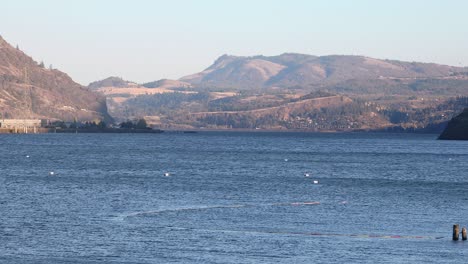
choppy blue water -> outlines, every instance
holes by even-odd
[[[166,134],[76,134],[0,135],[0,263],[446,263],[463,262],[468,259],[468,242],[451,242],[452,224],[468,225],[468,142],[435,140],[435,135],[257,133],[216,133]]]

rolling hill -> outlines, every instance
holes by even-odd
[[[139,87],[139,85],[133,82],[127,81],[119,77],[112,76],[105,79],[98,81],[93,82],[88,85],[88,89],[96,90],[103,87],[113,87],[120,88],[135,87]]]
[[[407,62],[392,60],[383,60],[360,56],[333,55],[329,56],[316,56],[300,54],[287,53],[277,56],[263,56],[243,57],[223,55],[216,60],[213,65],[201,72],[180,78],[180,80],[191,84],[196,87],[203,88],[233,89],[242,90],[257,90],[275,87],[308,91],[326,90],[333,93],[360,94],[405,94],[426,93],[436,95],[440,93],[451,94],[460,93],[460,85],[465,92],[468,83],[467,68],[458,67],[429,63]],[[445,87],[444,92],[437,88],[441,85]]]

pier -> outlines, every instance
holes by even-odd
[[[458,241],[459,239],[460,233],[459,229],[459,225],[458,224],[454,224],[456,225],[453,225],[452,240],[454,241]],[[464,227],[463,226],[461,233],[462,237],[462,241],[466,241],[468,239],[467,234],[467,229]]]
[[[49,122],[47,120],[33,119],[2,119],[0,122],[0,134],[27,134],[48,133],[49,129],[43,127]]]

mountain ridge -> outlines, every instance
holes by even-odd
[[[106,108],[105,98],[88,90],[86,87],[80,85],[72,80],[67,74],[55,69],[48,69],[44,68],[43,63],[38,63],[22,51],[12,46],[0,36],[0,112],[3,118],[42,118],[66,120],[84,120],[89,121],[98,119],[111,120]]]
[[[115,87],[119,88],[132,87],[136,87],[140,86],[137,83],[125,80],[120,77],[112,76],[111,76],[104,79],[97,81],[92,82],[86,86],[90,89],[95,90],[104,87]]]
[[[285,53],[275,56],[243,56],[223,55],[216,59],[214,63],[201,72],[182,77],[178,80],[190,83],[194,86],[242,89],[260,89],[270,87],[279,87],[284,88],[297,87],[310,90],[321,87],[334,85],[352,80],[375,80],[389,78],[397,79],[402,78],[435,78],[450,77],[453,73],[468,72],[468,68],[429,63],[377,59],[365,56],[345,55],[336,55],[318,56],[294,53]]]
[[[384,60],[363,56],[334,55],[326,56],[317,56],[293,53],[284,53],[276,56],[244,56],[222,55],[203,71],[175,80],[161,80],[147,83],[136,89],[110,87],[98,89],[108,97],[109,109],[117,119],[123,120],[145,116],[155,124],[164,128],[204,128],[221,129],[233,128],[262,129],[302,129],[316,131],[390,130],[401,131],[439,131],[453,114],[466,104],[468,93],[468,68],[429,63],[409,62],[394,60]],[[311,98],[324,97],[328,94],[331,98],[306,100]],[[333,104],[316,104],[330,99]]]

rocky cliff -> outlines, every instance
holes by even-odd
[[[439,135],[439,139],[450,140],[468,140],[468,108],[465,108],[463,112],[450,120],[447,126],[440,136]]]

